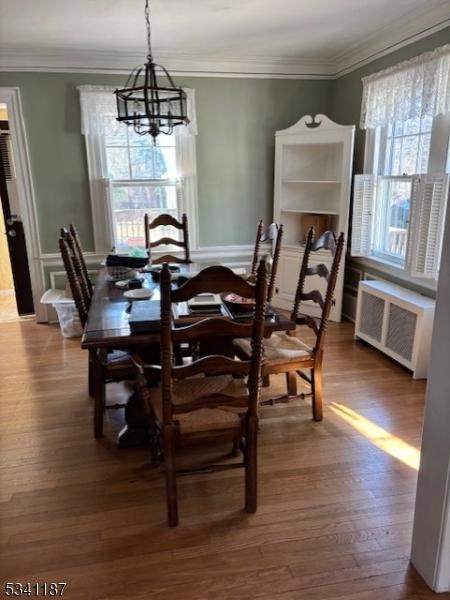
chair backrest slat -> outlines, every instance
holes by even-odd
[[[176,366],[172,368],[172,375],[174,379],[182,379],[203,373],[211,375],[218,375],[229,374],[231,372],[241,375],[248,375],[250,368],[250,361],[237,361],[228,357],[220,355],[210,355],[212,356],[203,357],[189,364],[181,366]]]
[[[234,293],[247,298],[252,298],[254,295],[254,284],[245,281],[241,276],[234,273],[226,267],[218,265],[205,268],[195,276],[190,279],[172,293],[174,302],[182,302],[187,300],[200,293],[221,293],[225,291]]]
[[[330,273],[329,269],[328,268],[325,264],[321,263],[313,267],[308,267],[306,270],[306,276],[311,276],[316,275],[325,279],[328,281]]]
[[[151,221],[147,213],[144,217],[145,241],[147,250],[163,245],[172,245],[184,249],[184,257],[182,258],[169,254],[152,259],[153,264],[162,264],[165,262],[171,262],[187,264],[191,262],[190,257],[188,224],[187,215],[183,213],[181,222],[176,219],[171,214],[162,214]],[[166,227],[167,225],[182,231],[182,240],[176,240],[170,237],[165,236],[153,241],[150,240],[150,231],[160,227]]]
[[[261,261],[257,271],[256,284],[249,283],[225,267],[219,266],[206,268],[176,290],[171,287],[171,272],[165,263],[161,273],[161,346],[163,418],[165,424],[170,424],[175,410],[172,401],[173,379],[182,379],[200,374],[211,375],[248,375],[248,414],[256,414],[259,401],[259,382],[261,374],[262,354],[262,343],[265,314],[265,302],[267,287],[265,262]],[[172,316],[172,303],[186,301],[200,293],[224,293],[232,292],[255,300],[255,309],[253,318],[250,326],[219,318],[207,318],[184,327],[174,327]],[[246,337],[251,333],[252,353],[250,361],[241,361],[217,354],[201,358],[188,365],[173,366],[173,343],[198,341],[207,337],[211,339],[220,336],[227,336],[231,339],[237,337]],[[217,401],[226,404],[237,402],[232,396],[218,396]],[[196,402],[191,405],[183,403],[183,412],[198,409],[202,402]]]
[[[176,328],[173,332],[173,339],[174,343],[180,343],[189,339],[190,336],[198,340],[211,338],[211,336],[218,337],[232,337],[239,338],[250,337],[252,333],[252,324],[237,323],[228,321],[223,318],[210,317],[196,323]]]
[[[308,325],[314,332],[317,338],[313,349],[316,353],[322,350],[324,341],[327,324],[333,300],[333,296],[344,245],[344,236],[342,232],[337,241],[334,232],[326,231],[317,241],[312,226],[308,232],[301,266],[291,318],[298,324]],[[321,315],[318,321],[313,317],[306,315],[299,315],[300,302],[309,300],[317,303],[321,308]],[[331,268],[322,263],[314,266],[309,265],[311,254],[320,250],[328,250],[333,257]],[[306,277],[317,276],[326,280],[325,296],[317,288],[304,292]]]
[[[324,304],[325,302],[321,292],[319,290],[315,289],[308,292],[303,292],[300,296],[300,301],[312,301],[319,305],[323,310]]]
[[[154,242],[150,242],[150,247],[152,248],[156,247],[160,245],[174,245],[180,247],[184,247],[184,241],[174,240],[176,239],[168,237],[164,237]]]

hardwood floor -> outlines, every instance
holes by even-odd
[[[0,568],[2,591],[5,581],[36,582],[67,581],[64,597],[78,599],[190,600],[209,599],[314,600],[331,599],[374,600],[425,599],[433,596],[408,563],[417,470],[396,458],[399,444],[410,449],[413,457],[419,447],[425,383],[412,380],[409,373],[381,354],[352,340],[352,324],[331,325],[325,351],[325,414],[323,423],[312,423],[310,405],[306,400],[262,409],[259,456],[259,511],[254,515],[244,514],[244,483],[242,470],[184,477],[179,480],[180,527],[170,530],[166,525],[163,479],[158,471],[151,469],[148,448],[117,450],[114,439],[121,425],[121,415],[105,417],[105,438],[100,443],[92,438],[92,402],[87,395],[87,354],[79,349],[79,341],[62,339],[57,328],[27,321],[0,324],[1,419]],[[279,376],[271,394],[281,390],[285,379]],[[181,462],[199,459],[195,448]],[[211,454],[222,454],[230,448],[211,448]],[[129,392],[116,385],[115,396]]]
[[[18,316],[16,302],[13,290],[0,290],[0,323],[2,322],[15,320],[19,318]]]

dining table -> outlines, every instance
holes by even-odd
[[[131,303],[124,294],[126,289],[118,287],[109,275],[107,267],[102,267],[98,273],[90,305],[88,317],[81,340],[81,348],[89,350],[91,368],[100,376],[102,365],[109,353],[114,351],[141,352],[157,348],[160,340],[160,332],[158,327],[153,327],[151,331],[132,332],[129,323]],[[145,442],[147,434],[146,418],[136,398],[133,394],[128,401],[125,413],[125,426],[120,433],[118,439],[119,446],[133,446]],[[274,307],[268,306],[266,312],[264,336],[269,337],[273,332],[295,330],[296,324]],[[152,292],[151,302],[160,301],[160,288],[157,275],[151,269],[139,272],[143,288],[149,288]],[[174,313],[174,327],[211,316],[200,313],[193,315],[185,302]],[[183,275],[190,277],[202,269],[217,263],[193,262],[189,264],[179,264],[179,271],[173,279]],[[251,313],[240,313],[233,310],[224,302],[219,318],[244,322],[252,318]],[[212,340],[213,349],[217,341]],[[97,393],[98,385],[93,393]],[[177,285],[176,279],[172,285]]]

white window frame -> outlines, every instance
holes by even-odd
[[[447,166],[450,167],[450,160],[446,157],[450,156],[449,148],[450,138],[450,113],[445,115],[437,115],[433,120],[431,135],[430,152],[429,156],[427,174],[447,172]],[[383,176],[383,168],[385,152],[386,134],[386,128],[378,128],[376,129],[367,129],[365,139],[364,162],[364,174],[371,174]],[[411,172],[410,176],[415,175]]]
[[[95,253],[99,255],[107,254],[114,245],[113,220],[110,199],[110,181],[108,177],[106,154],[104,141],[102,135],[85,134],[86,153],[87,159],[93,228]],[[176,135],[176,163],[180,173],[177,182],[180,213],[186,212],[188,219],[190,247],[193,251],[198,250],[198,204],[197,181],[196,146],[196,136],[191,134]],[[155,251],[151,252],[156,256],[161,253],[165,254],[164,250]],[[151,184],[156,180],[150,180],[145,182]]]
[[[423,175],[429,175],[448,172],[450,165],[450,114],[434,116],[433,121],[427,172]],[[364,175],[377,175],[381,178],[385,178],[413,180],[418,175],[412,174],[405,176],[383,176],[384,159],[385,153],[386,128],[366,129],[364,160]],[[407,260],[402,261],[376,250],[362,260],[368,261],[383,270],[407,280],[415,282],[425,287],[436,288],[436,281],[412,276],[407,271]],[[408,231],[408,239],[413,235],[413,231]]]

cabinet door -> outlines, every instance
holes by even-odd
[[[278,287],[279,291],[279,297],[284,300],[289,300],[292,304],[294,300],[298,279],[302,259],[302,255],[296,254],[282,254],[280,258],[279,273],[279,283]]]
[[[297,253],[286,253],[281,255],[278,272],[276,287],[278,291],[275,296],[273,302],[274,306],[288,310],[292,309],[294,301],[298,280],[303,254],[301,250]],[[317,276],[308,276],[305,281],[305,285],[304,289],[305,293],[312,290],[317,289],[325,296],[327,283],[324,278]],[[318,317],[322,316],[320,306],[312,301],[305,301],[301,303],[300,311],[306,314]],[[330,270],[333,257],[317,256],[312,255],[310,261],[310,267],[321,263],[327,265]],[[341,303],[337,302],[333,304],[330,313],[330,320],[335,321],[340,321],[341,317]],[[336,285],[335,296],[338,301],[342,292],[342,276]]]

